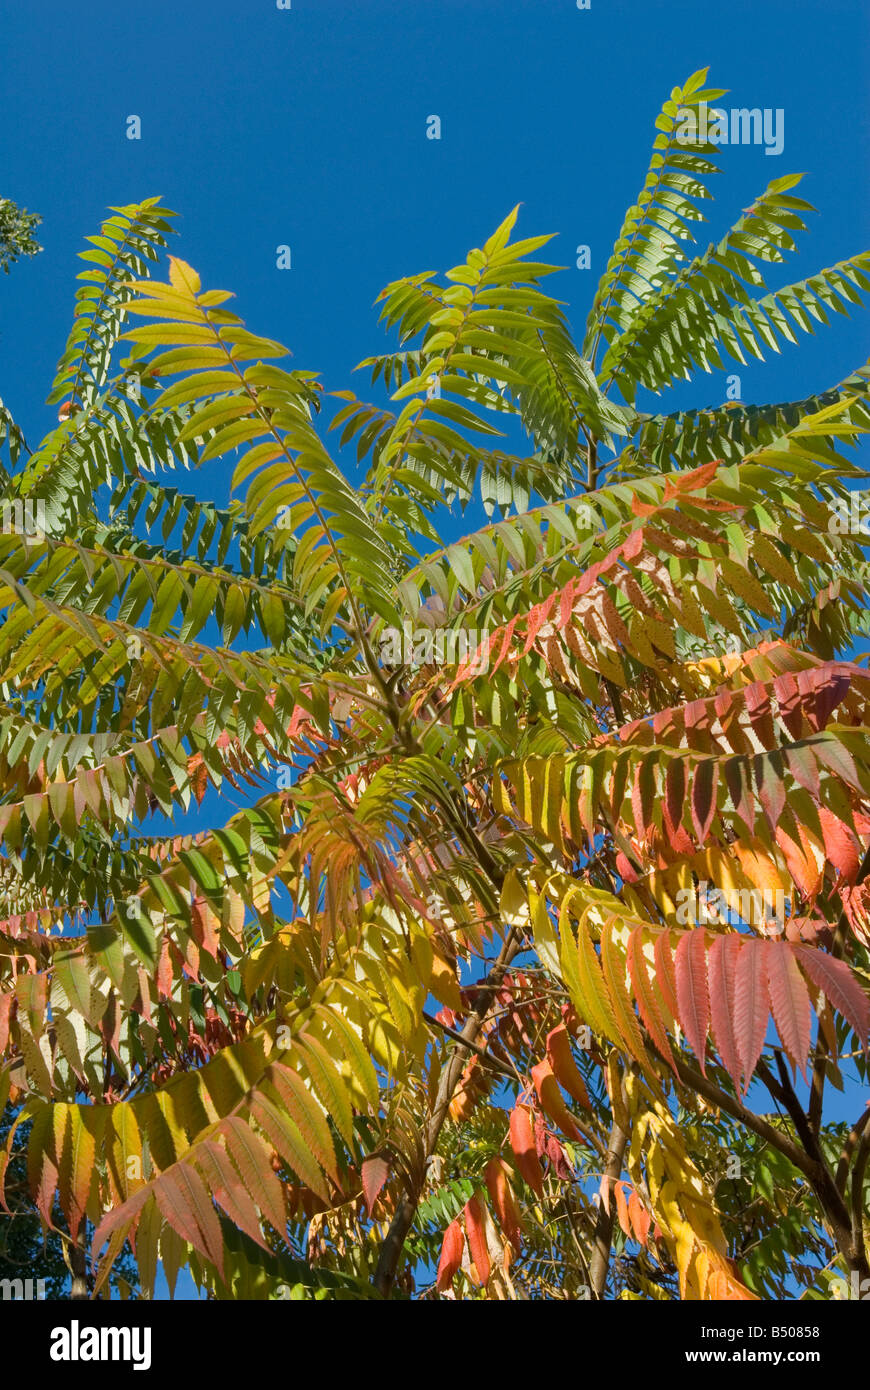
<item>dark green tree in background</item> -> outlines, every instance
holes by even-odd
[[[43,249],[34,236],[35,229],[41,221],[41,216],[18,207],[12,200],[0,197],[0,267],[7,274],[10,265],[23,256],[33,256]]]
[[[26,1150],[31,1126],[28,1121],[18,1125],[7,1171],[6,1192],[8,1211],[0,1213],[0,1297],[14,1297],[12,1281],[20,1280],[45,1281],[44,1294],[46,1299],[68,1298],[70,1294],[71,1273],[65,1249],[68,1238],[61,1230],[44,1230],[28,1186],[26,1160]],[[129,1248],[112,1271],[112,1297],[140,1297],[138,1274]],[[21,1107],[10,1102],[0,1114],[0,1145],[5,1148]]]

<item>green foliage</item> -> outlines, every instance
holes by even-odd
[[[43,1281],[42,1296],[49,1301],[69,1297],[71,1277],[66,1243],[59,1206],[54,1212],[56,1229],[46,1231],[28,1189],[26,1166],[26,1151],[30,1133],[30,1124],[21,1124],[16,1131],[11,1158],[6,1173],[5,1194],[9,1210],[0,1213],[0,1279],[31,1281],[36,1291],[38,1281]],[[127,1247],[121,1254],[110,1279],[113,1296],[127,1299],[139,1296],[138,1272],[132,1253]],[[18,1114],[17,1109],[7,1104],[0,1120],[0,1139],[5,1147]]]
[[[698,72],[663,106],[648,177],[610,256],[579,346],[539,254],[549,237],[514,239],[516,209],[460,266],[393,281],[379,299],[394,350],[366,359],[376,404],[291,367],[283,344],[257,336],[184,261],[170,255],[167,280],[150,278],[173,224],[156,199],[114,210],[86,251],[72,330],[51,389],[59,424],[33,451],[2,409],[0,503],[12,520],[0,536],[0,1097],[17,1107],[4,1165],[11,1184],[26,1132],[29,1200],[49,1234],[89,1245],[91,1291],[101,1291],[132,1241],[143,1292],[186,1267],[213,1297],[746,1298],[820,1284],[820,1268],[865,1269],[866,1148],[861,1121],[846,1132],[826,1122],[824,1085],[866,1079],[870,680],[847,656],[867,621],[867,572],[861,537],[836,522],[868,472],[851,450],[870,425],[867,367],[802,401],[648,414],[637,397],[762,352],[862,298],[866,255],[784,289],[767,289],[766,268],[784,260],[809,208],[777,179],[717,244],[689,254],[714,165],[710,148],[676,141],[679,108],[718,98]],[[202,502],[172,475],[232,457],[232,498]],[[753,893],[776,889],[785,905],[777,934],[752,916]],[[478,498],[489,522],[457,540],[455,514]],[[814,1073],[812,1113],[803,1116],[787,1066]],[[697,906],[702,883],[720,894],[712,919]],[[773,1098],[762,1114],[747,1099],[752,1078]]]
[[[42,250],[34,235],[35,228],[41,223],[41,217],[37,214],[28,212],[6,198],[0,198],[0,266],[6,274],[11,266],[22,256],[33,256]]]

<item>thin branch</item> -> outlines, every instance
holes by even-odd
[[[865,1129],[870,1121],[870,1106],[868,1106],[854,1124],[848,1135],[839,1159],[835,1177],[835,1183],[840,1194],[845,1194],[847,1180],[852,1157],[856,1147],[861,1139]]]
[[[590,1265],[590,1273],[593,1297],[597,1300],[603,1300],[605,1291],[609,1266],[615,1213],[614,1186],[622,1170],[625,1149],[628,1141],[628,1135],[614,1117],[611,1127],[603,1174],[602,1187],[594,1236],[594,1244]]]
[[[435,1103],[425,1135],[426,1158],[433,1154],[466,1060],[475,1042],[492,1000],[512,959],[522,947],[523,936],[513,927],[507,934],[497,961],[480,990],[474,1011],[459,1034],[460,1039],[447,1065],[442,1071]],[[399,1202],[388,1231],[380,1250],[373,1282],[377,1291],[386,1299],[390,1295],[404,1244],[415,1216],[422,1189],[423,1178],[420,1183],[410,1188]]]
[[[856,1255],[867,1266],[867,1254],[864,1233],[864,1219],[865,1213],[863,1197],[865,1173],[870,1155],[870,1132],[865,1132],[859,1142],[851,1182],[851,1214],[852,1240]]]

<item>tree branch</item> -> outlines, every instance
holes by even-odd
[[[505,937],[498,959],[478,991],[478,997],[474,1010],[461,1031],[449,1062],[442,1072],[435,1102],[425,1136],[425,1146],[427,1158],[433,1154],[466,1060],[472,1051],[477,1051],[474,1045],[493,998],[511,961],[522,946],[522,935],[513,927]],[[373,1283],[381,1297],[388,1298],[392,1290],[399,1260],[419,1203],[426,1169],[419,1184],[409,1189],[398,1204],[388,1231],[380,1250]]]
[[[603,1300],[606,1287],[615,1215],[614,1185],[622,1171],[623,1161],[628,1135],[614,1118],[611,1128],[603,1174],[603,1181],[594,1236],[594,1244],[590,1265],[593,1298]]]

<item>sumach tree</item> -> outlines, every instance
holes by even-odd
[[[863,299],[867,253],[784,288],[767,289],[765,269],[786,259],[809,211],[793,177],[773,181],[731,230],[701,252],[693,245],[718,151],[676,138],[682,112],[719,99],[700,72],[674,91],[658,117],[649,177],[627,216],[576,344],[561,303],[541,288],[554,267],[535,259],[549,238],[512,239],[516,212],[454,269],[397,280],[380,297],[394,349],[369,359],[375,403],[287,366],[285,347],[253,334],[182,259],[152,280],[173,223],[155,199],[113,211],[87,250],[72,332],[49,398],[60,405],[59,426],[31,453],[15,434],[2,505],[32,519],[0,534],[0,767],[3,894],[0,1093],[27,1120],[31,1192],[47,1227],[65,1226],[91,1294],[104,1294],[113,1262],[133,1247],[142,1289],[186,1266],[214,1298],[782,1298],[869,1278],[867,1248],[868,841],[870,677],[853,650],[868,621],[864,536],[837,521],[868,474],[851,448],[868,427],[867,367],[807,400],[663,413],[643,406],[676,382],[757,357]],[[232,501],[211,505],[178,487],[178,471],[233,455]],[[456,512],[481,498],[490,522],[458,540]],[[854,1094],[854,1124],[830,1121],[830,1087]],[[198,802],[199,819],[183,833],[150,832]]]

